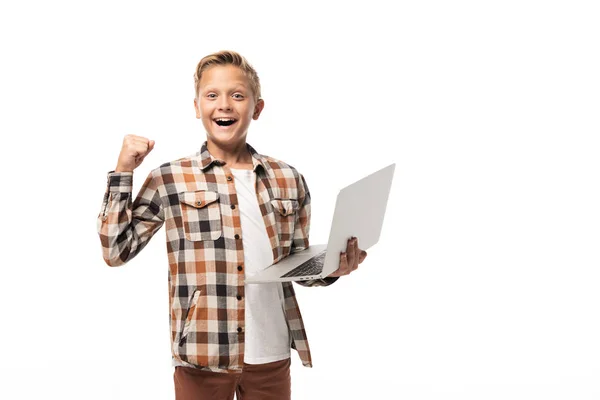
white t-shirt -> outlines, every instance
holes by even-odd
[[[244,361],[249,364],[260,364],[282,360],[290,357],[290,339],[284,312],[284,298],[282,285],[278,281],[273,283],[245,284],[245,344]],[[244,254],[245,274],[251,275],[273,264],[273,254],[262,215],[259,207],[255,188],[256,176],[253,170],[237,169],[230,168],[233,175],[238,202],[238,209],[240,214]]]

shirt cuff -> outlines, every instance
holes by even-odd
[[[109,171],[107,175],[107,183],[109,192],[116,192],[127,193],[132,192],[133,188],[132,181],[133,183],[133,172],[121,172]]]
[[[335,282],[340,278],[338,277],[324,277],[326,278],[321,278],[321,279],[327,286]]]

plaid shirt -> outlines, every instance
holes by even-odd
[[[149,173],[136,198],[132,202],[132,186],[133,172],[109,172],[107,186],[97,224],[104,260],[110,266],[120,266],[132,259],[145,247],[156,232],[165,224],[169,271],[169,298],[172,364],[225,373],[240,373],[244,362],[245,305],[244,288],[244,254],[240,216],[233,175],[224,161],[215,158],[209,153],[206,140],[197,153],[162,165]],[[274,264],[293,252],[309,248],[311,198],[305,179],[294,167],[271,157],[258,154],[255,149],[245,143],[252,156],[253,169],[257,176],[256,195],[271,245]],[[282,282],[285,316],[291,339],[291,347],[298,352],[304,366],[312,367],[309,345],[292,283]],[[334,283],[338,277],[296,282],[303,286],[325,286]]]

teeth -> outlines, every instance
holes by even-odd
[[[214,120],[216,124],[222,127],[228,127],[234,124],[237,120],[233,118],[225,117],[221,118],[215,118]]]

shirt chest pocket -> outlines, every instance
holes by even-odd
[[[281,246],[284,247],[290,246],[293,239],[295,224],[299,202],[295,199],[272,199],[270,201],[273,207],[278,232]]]
[[[220,208],[219,196],[219,192],[201,190],[199,191],[183,192],[179,193],[179,197],[182,216],[183,228],[186,239],[192,241],[215,240],[219,239],[222,235],[222,220]]]

